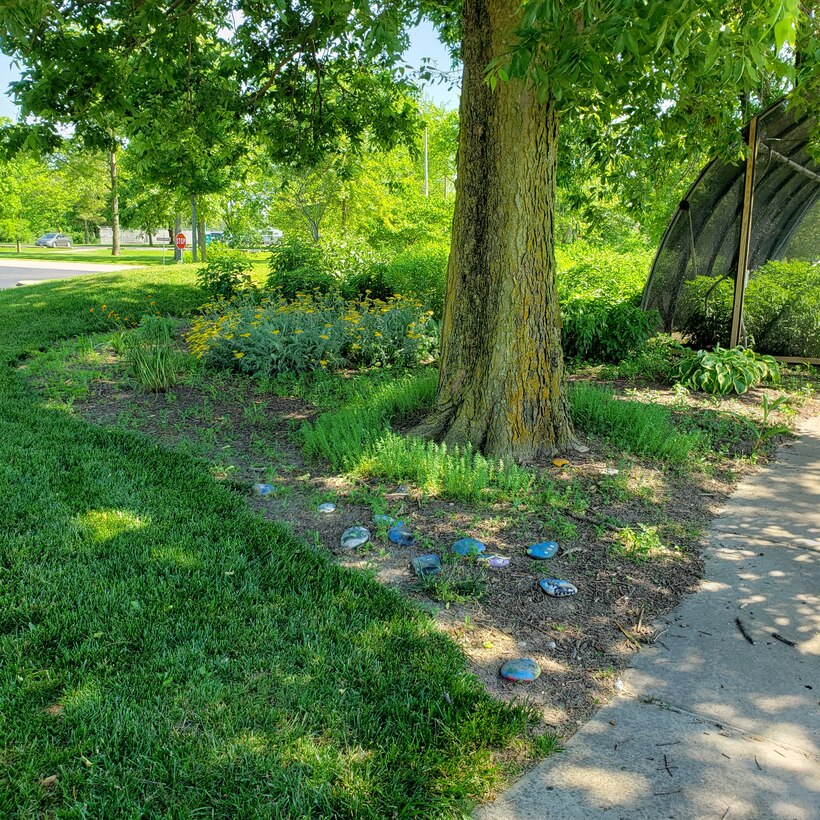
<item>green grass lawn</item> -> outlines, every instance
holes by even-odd
[[[531,756],[548,744],[526,738],[532,715],[492,700],[466,671],[463,656],[423,613],[364,575],[344,571],[278,526],[254,515],[238,492],[212,479],[205,464],[157,446],[143,435],[93,426],[31,393],[16,370],[21,358],[62,339],[106,330],[101,303],[138,316],[153,300],[163,312],[182,316],[200,303],[191,266],[140,269],[0,292],[0,816],[425,817],[459,817],[504,781],[509,769],[498,761]]]

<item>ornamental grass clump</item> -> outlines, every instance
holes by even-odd
[[[143,316],[137,328],[121,335],[121,347],[124,359],[137,382],[143,389],[153,392],[163,392],[176,385],[176,363],[177,357],[173,345],[173,323],[170,319],[152,315]]]
[[[410,366],[429,358],[437,342],[437,328],[419,303],[397,296],[385,301],[369,301],[349,302],[336,295],[300,295],[291,301],[275,298],[258,303],[248,299],[229,302],[216,302],[203,306],[201,317],[194,322],[187,338],[191,351],[207,364],[217,367],[232,368],[251,375],[263,377],[336,368],[346,365],[394,365]]]

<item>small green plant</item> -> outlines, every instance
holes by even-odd
[[[486,592],[488,584],[486,566],[473,558],[460,557],[450,561],[449,556],[443,561],[441,571],[434,575],[419,579],[419,587],[432,598],[443,603],[465,603],[480,599]]]
[[[779,366],[773,357],[759,354],[743,346],[727,349],[717,346],[714,351],[701,350],[683,359],[673,375],[674,380],[688,388],[720,396],[730,393],[744,394],[751,388],[767,380],[776,381],[780,375]]]
[[[642,351],[648,339],[653,335],[658,324],[658,314],[653,311],[644,311],[638,306],[626,301],[613,303],[605,298],[593,298],[575,297],[562,303],[562,343],[566,355],[571,358],[604,362],[618,362],[635,353]]]
[[[208,253],[208,261],[206,266],[197,272],[197,281],[199,285],[209,296],[224,299],[231,299],[241,292],[249,290],[253,287],[250,275],[252,265],[247,255],[242,251],[218,243],[210,246]]]
[[[153,392],[162,392],[176,385],[176,354],[173,347],[173,322],[169,319],[151,315],[143,317],[138,327],[123,337],[123,356],[133,376],[143,389]]]
[[[661,540],[657,526],[651,526],[644,524],[638,524],[636,529],[629,526],[623,527],[616,532],[614,541],[610,547],[610,551],[614,554],[625,558],[636,563],[643,562],[665,553],[666,549]]]

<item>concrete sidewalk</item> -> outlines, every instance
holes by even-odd
[[[705,538],[706,574],[698,593],[686,599],[658,628],[667,630],[655,645],[639,653],[624,678],[625,694],[607,705],[569,741],[565,751],[549,759],[520,780],[496,802],[475,813],[481,820],[610,818],[627,820],[673,818],[818,820],[820,814],[820,417],[801,427],[798,441],[782,447],[775,462],[740,484]],[[793,647],[772,637],[773,631],[797,644]],[[751,645],[741,634],[736,617],[755,643]]]

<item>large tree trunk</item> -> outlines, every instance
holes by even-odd
[[[118,256],[121,254],[120,243],[120,231],[119,212],[117,178],[117,164],[116,149],[109,152],[109,166],[111,190],[112,230],[112,256]]]
[[[490,60],[508,50],[519,16],[520,0],[465,0],[463,16],[463,78],[455,210],[443,324],[441,360],[436,404],[430,417],[414,432],[453,443],[469,442],[489,455],[525,463],[554,452],[568,442],[572,432],[565,393],[559,309],[555,280],[554,234],[557,121],[553,106],[519,82],[499,83],[494,93],[484,81],[484,71]]]

